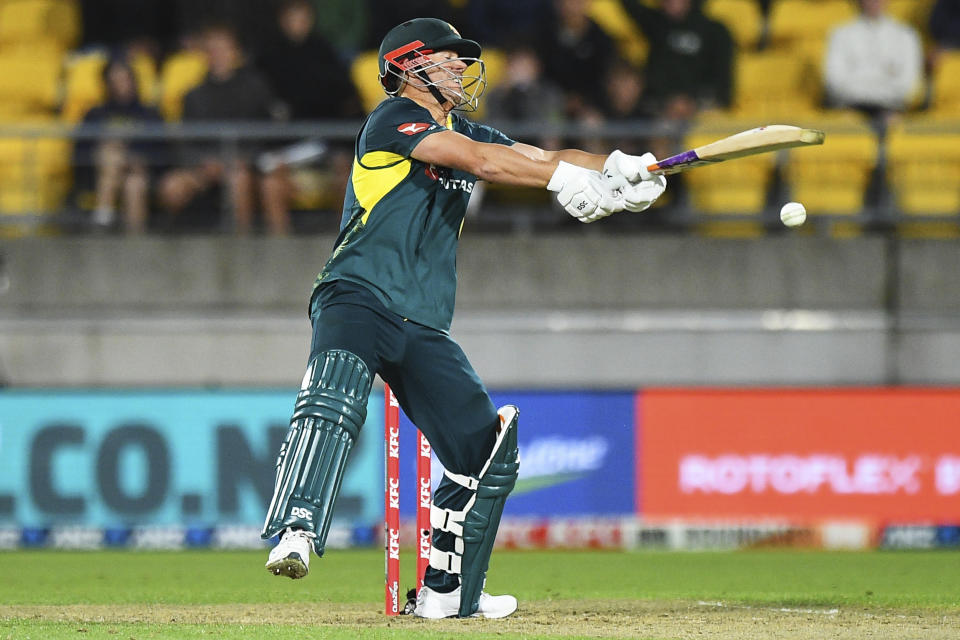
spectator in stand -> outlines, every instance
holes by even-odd
[[[937,0],[932,9],[929,22],[930,35],[934,45],[934,50],[932,56],[934,65],[940,52],[947,50],[960,50],[960,0]]]
[[[255,55],[261,51],[270,35],[270,30],[264,27],[273,23],[276,5],[275,0],[164,0],[165,8],[175,13],[177,17],[176,27],[180,33],[194,30],[199,25],[221,24],[230,25],[240,42],[244,43],[245,52]]]
[[[260,174],[252,166],[256,154],[263,150],[256,145],[242,143],[240,152],[224,156],[216,144],[192,143],[183,147],[181,165],[164,176],[160,188],[161,200],[170,216],[172,226],[196,226],[192,220],[183,220],[185,211],[192,201],[216,186],[227,188],[236,231],[246,233],[252,229],[259,193],[264,216],[264,226],[271,234],[283,234],[289,231],[289,202],[290,186],[280,169]],[[280,110],[276,99],[267,82],[259,72],[247,64],[235,32],[227,26],[212,26],[203,33],[203,45],[209,71],[203,82],[185,95],[183,122],[262,121],[274,119]]]
[[[506,68],[501,81],[490,89],[485,98],[486,119],[494,121],[522,121],[535,122],[545,125],[561,125],[564,120],[564,96],[561,89],[543,76],[541,62],[533,46],[529,42],[520,41],[505,47]],[[543,148],[554,148],[559,146],[559,140],[546,137],[527,141]]]
[[[624,7],[637,23],[649,42],[649,52],[646,69],[647,95],[658,111],[668,118],[681,121],[689,120],[702,108],[728,108],[731,99],[734,44],[729,32],[724,25],[705,16],[697,3],[692,0],[662,0],[660,8],[656,9],[647,6],[639,0],[625,0]]]
[[[343,60],[334,48],[317,33],[315,8],[311,0],[286,0],[280,5],[277,17],[278,33],[276,40],[260,58],[259,65],[278,96],[285,103],[290,120],[362,119],[364,115],[360,97]],[[352,163],[353,151],[352,141],[329,146],[324,172],[329,179],[323,181],[323,189],[329,196],[324,201],[335,202],[345,189]],[[291,185],[291,191],[296,191],[297,180],[292,179],[289,165],[280,165],[275,171]],[[321,219],[307,211],[311,224],[316,225]],[[297,227],[307,219],[297,214],[293,220]],[[332,215],[328,221],[334,225],[338,220]],[[292,140],[283,142],[297,143]]]
[[[113,59],[104,67],[103,78],[106,94],[106,102],[90,109],[84,117],[83,125],[102,127],[102,135],[95,145],[83,140],[75,146],[74,165],[77,169],[76,187],[82,191],[92,187],[95,195],[95,207],[92,218],[94,224],[103,228],[111,227],[118,223],[127,234],[144,232],[148,222],[150,173],[157,160],[159,146],[155,143],[128,140],[127,135],[136,132],[137,125],[146,124],[159,125],[163,121],[157,110],[140,102],[137,81],[134,71],[124,59]],[[117,219],[118,208],[122,219]]]
[[[280,7],[277,20],[279,28],[276,39],[259,58],[258,67],[263,72],[278,98],[283,101],[289,110],[291,120],[311,120],[345,118],[362,118],[363,114],[359,95],[335,49],[315,31],[316,21],[315,9],[310,0],[285,0]]]
[[[602,97],[601,110],[604,117],[609,120],[650,120],[657,114],[649,101],[646,92],[646,84],[643,72],[636,68],[624,59],[616,59],[606,69],[604,75],[604,93]]]
[[[588,0],[554,0],[552,10],[543,16],[537,39],[537,49],[544,67],[545,76],[564,90],[566,116],[572,120],[594,121],[598,119],[603,86],[603,71],[616,56],[615,42],[587,15]]]
[[[912,27],[897,21],[886,14],[886,0],[860,0],[861,16],[850,22],[836,27],[830,34],[825,57],[824,77],[828,106],[855,108],[871,116],[881,133],[892,115],[905,110],[921,85],[923,73],[923,52],[920,37]]]

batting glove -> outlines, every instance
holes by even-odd
[[[546,188],[557,193],[557,200],[570,215],[585,223],[589,223],[624,209],[625,201],[615,184],[598,172],[561,161]]]
[[[650,179],[651,175],[647,169],[648,165],[656,163],[656,157],[651,153],[646,153],[641,156],[628,155],[619,150],[614,150],[607,158],[604,165],[604,172],[608,171],[612,174],[618,174],[623,176],[630,184],[635,184],[641,181]]]
[[[651,153],[647,153],[641,156],[633,156],[625,154],[618,150],[610,154],[605,162],[603,174],[619,191],[624,202],[624,209],[633,212],[641,212],[650,207],[662,194],[665,190],[667,182],[664,176],[650,174],[647,170],[647,166],[656,162],[655,156]]]

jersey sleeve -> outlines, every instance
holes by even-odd
[[[461,127],[458,127],[463,134],[476,141],[511,146],[517,142],[510,138],[498,130],[492,127],[474,122],[461,118]]]
[[[445,129],[435,122],[427,110],[408,100],[399,99],[395,100],[388,99],[377,108],[368,119],[361,139],[360,150],[361,154],[378,151],[394,153],[404,157],[409,157],[411,152],[423,138]]]

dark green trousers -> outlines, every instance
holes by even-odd
[[[406,320],[385,308],[373,294],[362,286],[342,281],[321,285],[311,301],[311,317],[313,328],[311,356],[332,349],[346,350],[360,357],[371,372],[379,375],[393,390],[403,411],[428,439],[441,464],[449,471],[464,475],[478,475],[492,450],[499,421],[497,411],[484,386],[460,347],[447,333]],[[434,496],[435,505],[442,508],[461,509],[473,493],[444,476]],[[441,593],[451,590],[459,584],[459,578],[429,567],[424,580],[427,585]],[[434,529],[433,544],[441,550],[453,551],[453,535]]]

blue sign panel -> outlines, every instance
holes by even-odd
[[[492,392],[495,405],[514,404],[520,409],[519,431],[520,468],[518,482],[505,507],[504,517],[531,517],[633,514],[635,501],[634,447],[634,392],[532,392]],[[415,501],[415,430],[404,415],[401,421],[401,513],[412,518]],[[432,473],[433,487],[437,485],[444,469],[435,458]]]
[[[244,390],[78,391],[0,391],[0,524],[26,527],[71,524],[106,527],[128,525],[216,524],[261,525],[273,490],[276,457],[288,426],[297,390]],[[382,517],[382,396],[372,396],[366,425],[354,450],[337,505],[336,518],[345,523],[376,524]]]

